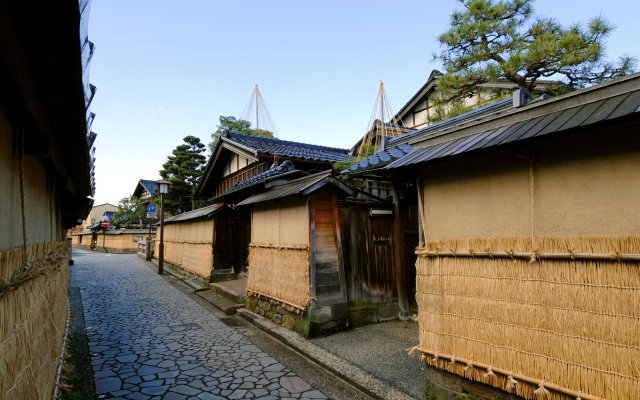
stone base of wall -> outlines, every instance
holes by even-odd
[[[425,400],[522,400],[522,398],[513,394],[498,389],[482,383],[469,380],[455,374],[439,369],[425,363],[426,374],[427,376],[426,381]]]
[[[247,309],[269,319],[276,324],[297,332],[305,337],[309,338],[321,336],[333,333],[347,329],[349,325],[348,320],[349,310],[347,304],[340,304],[321,306],[317,306],[311,305],[303,314],[298,314],[287,310],[267,300],[264,300],[249,296],[246,301],[246,305]]]
[[[200,276],[180,267],[165,260],[164,263],[164,267],[170,269],[174,272],[193,282],[198,286],[203,287],[209,287],[209,279]]]

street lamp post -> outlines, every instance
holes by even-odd
[[[163,274],[164,252],[163,232],[164,216],[164,194],[168,194],[168,186],[171,185],[171,182],[164,180],[160,180],[156,182],[158,183],[161,202],[160,215],[160,241],[159,248],[158,265],[159,267],[158,272],[161,276]]]

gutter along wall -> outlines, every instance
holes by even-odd
[[[547,391],[556,399],[594,396],[611,399],[633,398],[640,390],[640,377],[636,361],[640,355],[640,337],[638,331],[640,316],[640,272],[637,262],[619,261],[619,254],[640,254],[640,123],[636,122],[619,124],[548,142],[442,162],[422,168],[421,193],[426,246],[418,252],[417,279],[421,349],[430,365],[533,399]],[[600,254],[601,260],[578,259],[579,253]],[[567,395],[553,389],[554,384],[565,387]],[[509,371],[519,382],[511,388]],[[553,258],[553,254],[566,254],[565,259]]]

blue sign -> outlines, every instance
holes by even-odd
[[[147,212],[153,213],[156,212],[156,205],[152,204],[151,204],[147,206]]]

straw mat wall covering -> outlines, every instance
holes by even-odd
[[[164,240],[165,246],[165,254],[164,256],[166,261],[194,274],[204,278],[209,278],[211,274],[213,263],[212,245],[213,225],[212,219],[205,221],[201,221],[181,223],[176,223],[165,226]],[[156,241],[156,247],[158,246],[159,240],[157,234]]]
[[[60,348],[64,333],[67,314],[67,292],[69,277],[68,269],[69,249],[64,241],[30,245],[26,246],[26,254],[23,247],[0,251],[0,399],[50,399],[54,383]]]
[[[296,311],[305,310],[310,298],[309,251],[306,245],[293,246],[287,245],[250,243],[249,252],[249,265],[247,289],[248,293],[257,297],[263,297],[281,304],[290,311]]]
[[[429,243],[417,252],[417,300],[419,307],[420,341],[419,349],[428,363],[465,377],[507,390],[529,399],[547,398],[552,399],[584,398],[635,399],[640,391],[640,263],[617,261],[619,254],[640,254],[640,236],[612,237],[536,238],[536,248],[532,254],[596,254],[610,256],[610,260],[563,260],[538,257],[534,259],[486,256],[490,252],[532,253],[531,238],[479,239],[453,240]],[[554,384],[566,388],[572,396],[564,395],[553,389]],[[453,257],[451,252],[467,253],[465,257]],[[483,252],[484,256],[470,257],[469,253]]]

